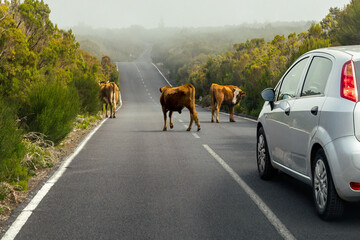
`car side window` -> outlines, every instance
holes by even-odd
[[[304,58],[295,65],[287,74],[283,79],[279,92],[278,99],[277,98],[278,101],[295,97],[297,89],[298,89],[298,85],[307,62],[308,58]]]
[[[324,94],[325,89],[328,78],[332,68],[332,61],[327,58],[323,57],[314,57],[309,68],[302,91],[301,96],[305,96],[320,95]]]

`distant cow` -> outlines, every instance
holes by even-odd
[[[105,109],[106,113],[105,116],[108,117],[108,105],[110,105],[110,118],[116,118],[116,104],[119,98],[119,92],[118,88],[115,83],[111,82],[110,83],[102,82],[100,84],[100,97],[102,101],[105,105]]]
[[[120,97],[119,99],[119,91],[120,93],[118,86],[113,82],[109,82],[109,84],[110,84],[114,87],[115,95],[115,100],[116,104],[120,104],[120,105],[122,104],[121,99]],[[115,108],[116,110],[116,105]]]
[[[173,128],[172,115],[174,110],[180,113],[185,106],[190,112],[190,123],[186,131],[190,131],[192,127],[192,124],[194,120],[198,127],[198,131],[201,129],[197,114],[195,107],[195,87],[191,84],[187,84],[177,87],[173,87],[167,86],[160,88],[161,95],[160,100],[162,107],[164,118],[164,126],[163,131],[167,130],[166,114],[169,110],[170,128]]]
[[[239,88],[235,86],[231,85],[228,85],[224,86],[216,84],[212,84],[210,89],[211,99],[211,110],[212,114],[211,121],[214,122],[214,118],[215,106],[216,103],[216,122],[219,123],[219,112],[220,108],[223,103],[227,105],[228,105],[230,114],[230,122],[235,122],[234,117],[234,106],[238,104],[242,98],[242,97],[246,95],[246,93]]]

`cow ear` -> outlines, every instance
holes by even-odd
[[[162,88],[159,89],[162,94]]]
[[[242,91],[241,92],[241,96],[245,96],[246,94],[246,92]]]

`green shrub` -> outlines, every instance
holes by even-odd
[[[95,114],[99,111],[101,110],[101,105],[102,107],[99,97],[99,85],[94,77],[89,75],[80,73],[76,73],[73,80],[72,84],[77,90],[81,104],[81,112],[84,113],[89,113],[90,115]]]
[[[27,189],[26,188],[28,177],[28,173],[27,169],[21,166],[21,162],[25,154],[25,147],[22,141],[22,136],[23,132],[17,128],[17,124],[15,118],[15,111],[10,107],[7,104],[1,97],[0,100],[0,181],[6,181],[11,183],[20,185],[23,189]]]
[[[35,85],[31,91],[27,105],[23,110],[26,112],[26,123],[29,131],[34,132],[39,132],[47,136],[52,142],[57,143],[65,137],[73,128],[73,122],[79,111],[80,107],[80,102],[75,88],[67,86],[65,86],[59,82],[49,82],[45,83],[41,82]]]

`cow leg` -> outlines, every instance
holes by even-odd
[[[112,103],[109,103],[110,107],[110,118],[114,117],[113,116],[113,107]]]
[[[173,111],[171,111],[169,112],[170,126],[171,130],[173,128],[173,124],[172,117]]]
[[[191,130],[194,118],[193,119],[193,114],[190,110],[190,121],[189,125],[187,129],[187,131],[190,131]]]
[[[215,104],[212,100],[211,105],[211,122],[214,122],[214,116],[215,108]]]
[[[105,107],[105,113],[106,119],[108,117],[108,113],[107,115],[108,111],[108,104],[106,102]]]
[[[219,119],[219,113],[222,102],[222,98],[218,103],[217,101],[216,110],[216,122],[219,123],[220,122]]]
[[[117,103],[116,98],[116,92],[114,92],[113,97],[113,118],[116,118],[116,101]]]
[[[167,131],[167,124],[166,120],[167,116],[166,115],[167,111],[163,106],[162,111],[163,109],[164,120],[164,124],[163,131]]]
[[[116,101],[114,98],[113,109],[113,118],[116,118]]]
[[[234,105],[228,105],[230,113],[230,122],[235,122],[234,117]]]
[[[193,121],[195,121],[196,125],[197,123],[198,129],[197,131],[200,131],[201,128],[200,125],[198,118],[196,108],[195,110],[195,105],[192,109],[188,108],[190,112],[190,123],[188,128],[187,131],[190,131],[191,130]]]
[[[197,124],[198,128],[197,131],[200,131],[201,127],[200,126],[200,122],[199,122],[196,109],[194,107],[193,118],[194,119],[196,124]]]

